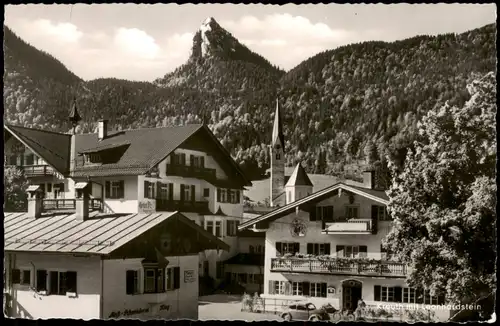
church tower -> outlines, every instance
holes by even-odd
[[[283,128],[279,104],[277,99],[271,143],[270,150],[270,163],[271,167],[270,188],[270,204],[272,207],[279,206],[285,202],[284,198],[285,174],[285,162],[284,149],[285,145],[283,132]]]

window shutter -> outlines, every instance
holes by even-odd
[[[149,187],[149,182],[145,180],[144,183],[144,198],[150,198]]]
[[[300,253],[300,243],[294,243],[294,254]]]
[[[126,273],[126,294],[134,294],[134,285],[135,271],[129,270],[127,270]]]
[[[19,269],[13,269],[12,272],[12,283],[15,284],[19,284],[20,282],[20,276],[21,274]]]
[[[226,233],[225,231],[226,236],[230,236],[231,234],[230,230],[230,226],[232,221],[228,220],[226,220]]]
[[[419,288],[417,288],[416,291],[416,302],[417,304],[421,304],[424,303],[424,293],[423,289]]]
[[[185,185],[181,184],[180,186],[181,190],[180,195],[180,200],[183,201],[184,201],[185,194],[184,189],[185,189]]]
[[[402,303],[402,287],[398,286],[399,287],[394,287],[394,302],[400,303],[401,301]]]
[[[221,189],[219,188],[217,188],[217,202],[221,202]]]
[[[303,282],[302,285],[303,295],[305,296],[309,296],[310,294],[310,283],[308,282]]]
[[[240,203],[240,190],[236,190],[236,203]]]
[[[185,153],[181,153],[182,165],[186,165],[186,155]]]
[[[161,192],[162,187],[162,183],[158,181],[156,183],[156,198],[159,199],[161,198],[161,196],[162,190]]]
[[[174,289],[179,289],[180,287],[180,267],[174,267],[173,272],[174,284]]]
[[[108,198],[110,197],[110,181],[106,181],[105,184],[105,197]]]
[[[195,197],[196,199],[195,192],[195,185],[191,185],[191,201],[194,202],[195,202]]]
[[[173,183],[169,183],[168,186],[168,199],[172,201],[173,199]]]
[[[269,288],[268,290],[269,294],[275,294],[275,286],[274,282],[276,281],[270,280],[269,283]]]
[[[119,182],[119,198],[124,198],[124,182],[125,181],[121,180]]]
[[[371,214],[371,226],[372,230],[371,231],[372,234],[377,234],[378,228],[378,206],[374,205],[372,205]]]
[[[309,220],[311,221],[315,221],[317,220],[317,216],[316,207],[313,207],[309,213]]]
[[[328,222],[332,222],[334,220],[333,216],[334,210],[333,211],[333,206],[327,206],[326,209],[326,218],[324,220]]]
[[[195,155],[190,155],[190,164],[191,166],[195,166],[194,161],[195,161],[194,156]]]
[[[380,294],[381,296],[381,286],[377,285],[375,285],[374,288],[374,300],[377,301],[381,301]]]
[[[327,295],[327,283],[321,283],[321,297],[326,297]]]
[[[331,253],[330,243],[325,243],[325,255],[330,255]]]
[[[41,291],[46,291],[47,289],[46,287],[47,283],[47,271],[45,270],[37,270],[36,275],[36,289],[38,292]]]
[[[365,257],[366,259],[367,255],[367,246],[363,245],[364,246],[359,246],[359,253],[360,257]]]
[[[344,255],[344,246],[338,245],[336,247],[336,251],[337,257],[343,257]]]
[[[292,288],[291,284],[292,286],[291,282],[285,282],[285,295],[291,295],[292,293]]]
[[[205,160],[204,156],[201,156],[200,159],[200,165],[203,169],[205,167],[205,163],[204,159]]]
[[[278,257],[282,255],[281,252],[282,254],[282,243],[280,242],[276,242],[276,256]]]
[[[307,243],[307,254],[314,254],[313,249],[313,244],[311,243]]]

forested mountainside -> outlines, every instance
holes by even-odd
[[[152,83],[109,79],[82,81],[52,57],[26,44],[5,27],[4,119],[12,123],[66,132],[70,129],[66,119],[72,98],[76,96],[83,120],[80,132],[93,131],[99,118],[107,117],[115,128],[122,129],[174,125],[204,121],[253,179],[268,167],[268,149],[277,97],[283,111],[288,165],[302,161],[309,172],[338,174],[348,166],[360,166],[360,162],[375,164],[387,153],[400,160],[416,135],[416,122],[430,109],[448,102],[462,105],[469,97],[465,84],[476,75],[496,70],[496,25],[492,24],[459,35],[420,36],[392,43],[370,42],[345,46],[317,54],[285,73],[240,43],[212,19],[205,22],[194,37],[192,54],[184,65]]]

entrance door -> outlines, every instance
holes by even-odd
[[[342,298],[344,303],[342,304],[343,308],[350,311],[354,311],[357,307],[358,302],[362,297],[362,284],[358,281],[352,280],[344,281],[342,286],[343,294]]]

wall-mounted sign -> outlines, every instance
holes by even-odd
[[[140,214],[141,213],[152,213],[156,212],[156,204],[155,200],[151,200],[145,199],[140,201],[139,202],[138,206]]]
[[[193,270],[187,270],[185,271],[184,272],[184,283],[191,283],[195,281],[195,271]]]
[[[290,230],[291,231],[291,235],[295,237],[301,237],[305,236],[307,231],[307,227],[305,223],[302,220],[296,219],[292,222]]]
[[[115,311],[111,312],[108,318],[116,318],[125,317],[142,314],[150,312],[150,308],[138,308],[136,309],[126,309],[122,311]]]
[[[166,311],[164,310],[168,311],[170,307],[169,305],[162,304],[161,306],[160,304],[159,311]]]

